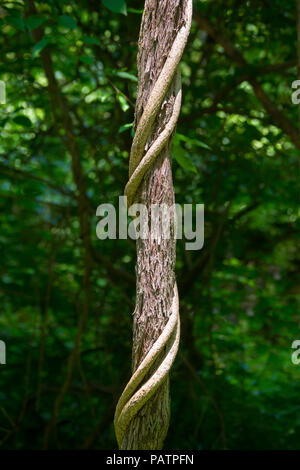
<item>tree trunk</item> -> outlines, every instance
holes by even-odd
[[[175,277],[175,238],[162,239],[162,217],[160,213],[158,223],[159,237],[137,241],[137,291],[133,330],[133,349],[132,366],[135,371],[163,330],[167,322],[171,307]],[[146,0],[139,40],[138,65],[138,89],[135,120],[137,126],[152,89],[162,69],[177,33],[183,22],[183,13],[187,3],[186,0]],[[169,379],[167,378],[145,405],[140,410],[130,423],[122,445],[122,449],[135,450],[142,449],[146,450],[161,449],[168,429],[170,414]],[[171,137],[163,150],[145,175],[138,191],[137,202],[143,203],[148,208],[148,227],[150,233],[151,204],[157,204],[171,206],[174,202],[174,193],[171,164]],[[174,77],[156,118],[147,142],[147,148],[151,146],[171,117],[175,97],[175,79]],[[144,383],[160,361],[160,356],[145,378]],[[171,225],[171,234],[175,227]]]

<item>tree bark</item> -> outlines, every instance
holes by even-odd
[[[175,241],[173,237],[162,239],[162,214],[157,221],[159,236],[155,239],[137,240],[137,277],[136,300],[133,323],[133,348],[132,367],[134,372],[163,330],[167,322],[170,311],[175,279]],[[146,0],[140,33],[138,57],[138,88],[135,119],[135,128],[139,121],[151,91],[161,71],[178,31],[182,24],[186,0]],[[152,397],[141,409],[131,422],[121,448],[131,450],[161,449],[168,429],[170,414],[169,379],[168,377]],[[144,204],[148,210],[148,228],[150,233],[151,205],[156,204],[171,206],[174,202],[174,193],[171,164],[171,137],[168,144],[145,175],[139,189],[137,201]],[[147,142],[148,149],[169,120],[173,109],[175,89],[175,80],[174,78],[154,123],[153,129]],[[145,378],[144,383],[155,368],[156,363]],[[175,230],[171,222],[171,233]],[[158,357],[157,364],[162,359]]]

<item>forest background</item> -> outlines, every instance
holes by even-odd
[[[99,240],[96,236],[96,209],[101,202],[117,205],[127,180],[137,82],[136,53],[142,12],[140,0],[91,0],[1,1],[0,6],[0,77],[6,88],[6,103],[0,104],[0,204],[1,220],[0,243],[0,339],[6,342],[7,365],[0,365],[0,449],[116,449],[113,422],[114,407],[130,374],[132,329],[135,289],[135,243],[131,240]],[[298,168],[300,141],[298,106],[292,102],[292,84],[300,75],[300,41],[297,37],[296,3],[292,0],[195,0],[193,26],[181,65],[183,84],[183,104],[173,147],[173,174],[177,203],[205,204],[205,244],[201,251],[185,251],[184,240],[177,242],[177,276],[182,326],[181,348],[171,373],[171,422],[165,449],[300,449],[299,365],[292,364],[292,342],[299,338],[299,252],[297,245],[299,195]]]

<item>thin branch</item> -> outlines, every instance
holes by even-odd
[[[50,181],[43,178],[37,176],[24,170],[17,169],[1,163],[0,164],[1,173],[7,174],[13,177],[26,179],[30,179],[41,182],[42,183],[55,190],[67,196],[75,196],[75,194],[70,190],[57,185]]]

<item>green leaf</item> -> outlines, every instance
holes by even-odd
[[[118,71],[120,72],[116,72],[115,75],[122,78],[131,80],[132,81],[136,82],[138,81],[137,77],[127,72],[123,71]]]
[[[26,19],[26,26],[29,31],[33,30],[37,28],[46,21],[46,18],[35,15],[32,15]]]
[[[110,11],[117,13],[121,13],[122,14],[127,15],[127,10],[126,1],[124,0],[102,0],[102,4],[107,7]]]
[[[122,111],[126,112],[129,108],[128,102],[127,101],[123,95],[119,94],[118,93],[117,98],[121,106]]]
[[[82,40],[84,43],[92,45],[96,45],[100,46],[100,42],[97,38],[89,37],[83,37]]]
[[[205,143],[201,141],[197,140],[199,139],[194,139],[194,144],[205,149],[210,150],[211,150],[211,147],[210,147]]]
[[[127,130],[133,127],[133,123],[129,123],[124,125],[123,125],[120,127],[118,132],[121,133],[122,133]]]
[[[197,173],[197,170],[190,158],[187,156],[187,152],[182,148],[180,144],[174,145],[173,152],[173,153],[176,160],[181,167],[187,170]]]
[[[25,26],[23,18],[19,16],[9,16],[5,18],[5,21],[9,24],[20,30],[25,31]]]
[[[23,115],[17,115],[13,120],[15,123],[23,127],[31,127],[32,125],[32,124],[31,120],[27,117]]]
[[[139,9],[130,8],[129,7],[127,11],[131,13],[140,14],[144,13],[143,12],[143,9]]]
[[[70,29],[74,29],[77,27],[77,23],[75,19],[69,16],[63,15],[58,18],[58,24],[63,27],[66,28]]]
[[[78,59],[82,62],[88,65],[89,65],[93,64],[95,60],[93,56],[82,56]]]
[[[211,149],[207,144],[203,142],[198,139],[192,139],[179,133],[176,133],[175,139],[177,142],[182,141],[189,143],[191,145],[195,145],[204,148],[208,150],[212,150]]]
[[[38,56],[39,54],[49,43],[50,42],[48,38],[44,37],[33,47],[32,53],[34,58]]]

